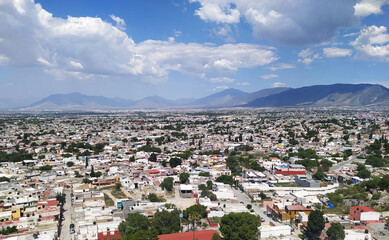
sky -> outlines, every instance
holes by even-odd
[[[66,0],[0,0],[0,101],[27,102],[41,99],[52,94],[78,92],[89,95],[136,99],[156,95],[171,99],[202,97],[229,88],[235,88],[246,92],[275,87],[298,87],[321,84],[346,83],[365,83],[380,84],[389,87],[389,0],[248,0]]]

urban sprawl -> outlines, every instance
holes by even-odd
[[[265,109],[145,111],[98,113],[1,113],[0,118],[0,239],[75,239],[180,240],[191,239],[206,240],[229,239],[233,240],[270,239],[389,239],[388,221],[389,213],[389,111],[361,108],[313,109]]]

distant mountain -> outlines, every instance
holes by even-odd
[[[248,93],[235,89],[230,88],[232,89],[227,89],[217,93],[215,93],[203,98],[201,98],[191,103],[191,105],[195,106],[210,107],[214,107],[231,106],[240,105],[246,103],[241,99],[245,99],[243,98],[248,95]]]
[[[33,109],[42,110],[80,110],[103,109],[109,109],[116,108],[118,109],[132,105],[135,102],[131,100],[115,99],[99,96],[90,96],[84,95],[80,93],[72,93],[68,94],[60,94],[50,95],[50,96],[32,104],[24,109],[35,110]]]
[[[258,98],[242,106],[251,107],[289,107],[312,106],[363,106],[370,105],[389,104],[389,89],[386,88],[380,85],[364,84],[335,84],[331,85],[318,85],[286,90],[280,93]]]

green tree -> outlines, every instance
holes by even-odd
[[[174,168],[179,165],[181,165],[182,162],[180,158],[178,158],[174,157],[170,159],[169,162],[170,166],[173,168]]]
[[[139,213],[130,213],[122,223],[120,223],[118,228],[120,232],[121,235],[124,236],[131,235],[141,230],[150,230],[151,224],[149,220],[146,216]]]
[[[149,161],[153,162],[157,162],[157,155],[154,153],[152,153],[148,159]]]
[[[218,233],[216,231],[213,235],[212,239],[210,240],[222,240]]]
[[[309,240],[314,240],[319,239],[320,234],[323,229],[324,229],[325,225],[325,221],[323,216],[323,212],[319,210],[314,210],[309,214],[307,228],[305,232],[306,238],[307,236]]]
[[[180,182],[181,184],[185,184],[188,180],[190,175],[188,174],[190,173],[181,173],[179,176]]]
[[[149,230],[140,230],[134,233],[135,234],[128,235],[123,238],[123,240],[156,240],[157,238],[156,234],[153,233]]]
[[[328,240],[341,240],[345,239],[345,232],[343,226],[338,222],[333,222],[327,231]]]
[[[123,185],[119,182],[120,183],[116,183],[115,186],[116,190],[120,190],[122,186]]]
[[[234,180],[233,180],[232,176],[227,175],[223,175],[219,177],[216,180],[216,182],[221,182],[225,184],[233,185],[234,184]]]
[[[160,185],[161,189],[164,189],[168,191],[172,191],[173,189],[173,183],[174,179],[172,177],[168,177],[166,178],[162,181]]]
[[[201,218],[205,218],[209,215],[208,214],[206,210],[206,206],[200,205],[201,204],[196,204],[186,208],[183,212],[184,218],[188,219],[189,215],[194,214],[192,213],[197,213]]]
[[[180,211],[176,209],[172,211],[169,211],[171,212],[165,210],[161,211],[157,211],[154,215],[154,216],[151,222],[152,226],[155,230],[158,235],[161,234],[167,234],[179,232],[181,228],[180,225],[180,216],[179,218]]]
[[[260,225],[259,217],[245,212],[240,213],[231,213],[223,216],[219,224],[219,229],[223,236],[227,240],[254,240],[258,238],[258,228]]]
[[[74,162],[70,161],[69,161],[66,163],[67,167],[73,167],[75,165]]]

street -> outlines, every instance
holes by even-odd
[[[235,194],[236,194],[239,202],[243,202],[247,207],[247,204],[251,204],[256,214],[257,213],[261,218],[265,219],[264,225],[265,224],[270,224],[271,221],[274,225],[278,226],[282,225],[281,223],[277,222],[274,221],[265,214],[264,213],[265,209],[261,207],[258,207],[255,203],[251,203],[251,199],[246,195],[239,190],[236,190],[234,187],[233,190]]]
[[[354,162],[363,163],[365,162],[365,159],[359,159],[354,156],[351,156],[349,160],[341,162],[335,165],[334,165],[330,168],[330,172],[332,172],[339,173],[345,165],[350,164]]]
[[[73,219],[74,213],[71,200],[71,190],[69,189],[65,189],[64,192],[65,195],[66,193],[66,201],[64,205],[64,211],[63,215],[65,219],[62,223],[62,225],[60,237],[61,240],[68,240],[75,239],[74,234],[70,234],[70,224],[75,222],[74,221]]]

